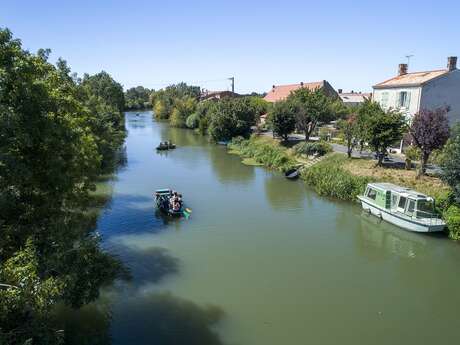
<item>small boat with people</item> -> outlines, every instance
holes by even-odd
[[[160,142],[159,146],[157,146],[156,150],[166,150],[175,149],[176,147],[177,146],[169,141],[164,141],[166,142]]]
[[[285,173],[285,177],[292,180],[296,179],[300,176],[300,172],[299,169],[295,168],[294,168],[287,170]]]
[[[435,232],[444,231],[445,223],[435,211],[435,200],[431,197],[413,190],[390,183],[368,183],[364,195],[357,196],[362,206],[363,210],[388,222],[407,230],[415,232]]]
[[[181,194],[171,189],[160,189],[155,191],[155,200],[157,208],[165,214],[171,216],[179,217],[184,215],[187,219],[192,212],[191,209],[185,207]]]

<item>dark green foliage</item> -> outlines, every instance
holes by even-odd
[[[251,126],[255,125],[257,115],[254,107],[252,107],[250,99],[246,97],[240,98],[226,98],[217,102],[214,107],[210,110],[209,117],[209,125],[208,132],[213,141],[229,140],[234,137],[239,136],[248,137],[251,131]]]
[[[460,240],[460,206],[457,204],[453,204],[444,212],[443,217],[447,225],[447,226],[449,233],[449,237],[455,240]]]
[[[392,110],[384,111],[379,104],[372,101],[366,100],[357,110],[359,121],[363,126],[363,136],[370,146],[379,157],[378,165],[382,165],[384,155],[389,147],[401,139],[406,128],[406,123],[404,115],[396,111]]]
[[[172,115],[176,102],[181,99],[188,97],[197,100],[200,95],[200,86],[190,86],[185,83],[180,83],[178,84],[169,86],[164,89],[157,91],[152,92],[150,99],[154,112],[155,117],[158,119],[169,119]],[[185,118],[183,121],[185,125]]]
[[[281,101],[274,104],[269,114],[268,119],[268,124],[275,134],[281,137],[285,140],[287,140],[289,134],[295,130],[296,122],[296,114],[295,109],[290,102],[285,101]]]
[[[460,202],[460,126],[458,123],[452,130],[451,137],[447,142],[444,148],[441,160],[442,173],[441,177],[452,189],[454,193],[456,199],[459,204]]]
[[[334,105],[335,100],[326,95],[323,89],[319,88],[314,90],[313,91],[307,88],[300,88],[290,94],[287,100],[289,102],[295,107],[296,119],[296,126],[298,130],[304,133],[307,141],[319,123],[327,123],[337,118],[336,109]]]
[[[267,167],[276,169],[282,171],[286,171],[296,165],[295,160],[286,153],[286,150],[273,144],[260,141],[255,137],[251,137],[251,139],[247,140],[242,137],[237,137],[232,139],[232,140],[228,146],[230,150],[234,151],[245,158],[251,158]]]
[[[146,109],[150,107],[150,94],[154,91],[142,86],[138,86],[128,89],[125,93],[125,110],[139,110]]]
[[[345,156],[338,154],[334,154],[326,158],[305,171],[302,176],[306,183],[314,187],[315,191],[320,195],[332,197],[343,200],[357,201],[356,196],[364,192],[366,186],[370,181],[370,179],[366,177],[354,176],[341,167],[343,161],[347,159]]]
[[[318,141],[320,142],[303,142],[295,145],[293,148],[296,153],[296,154],[315,155],[322,156],[333,151],[332,147],[329,143],[322,141]]]
[[[62,58],[55,67],[47,61],[49,50],[41,50],[35,55],[23,50],[20,41],[12,38],[11,32],[0,29],[0,207],[0,284],[7,284],[0,289],[0,340],[10,344],[22,344],[30,339],[33,344],[59,344],[62,338],[51,325],[51,309],[58,303],[80,306],[95,299],[101,286],[123,273],[119,262],[100,249],[99,239],[94,233],[95,218],[86,212],[97,177],[103,172],[122,145],[125,133],[123,116],[124,100],[122,88],[105,71],[93,76],[85,75],[83,80],[70,76],[70,69]]]

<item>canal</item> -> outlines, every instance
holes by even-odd
[[[239,157],[227,154],[224,147],[207,143],[206,139],[188,130],[170,128],[167,124],[154,122],[151,112],[127,113],[126,122],[129,133],[126,142],[127,163],[109,183],[113,197],[102,213],[98,223],[98,231],[102,236],[105,249],[118,256],[132,272],[131,282],[118,282],[103,292],[100,300],[76,313],[68,312],[69,332],[91,334],[90,344],[138,345],[157,344],[238,345],[297,344],[451,344],[460,342],[458,327],[460,307],[460,246],[444,237],[413,234],[361,214],[359,206],[321,198],[301,182],[286,181],[280,174],[263,168],[242,165]],[[153,208],[153,190],[165,187],[174,188],[183,194],[187,205],[193,212],[189,219],[167,220]],[[156,152],[155,147],[161,140],[172,140],[179,148],[169,152]]]

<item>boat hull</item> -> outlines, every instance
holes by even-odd
[[[425,224],[408,219],[378,207],[369,202],[363,197],[359,196],[360,201],[363,209],[371,214],[397,226],[409,231],[426,233],[429,232],[439,232],[444,230],[445,224]]]

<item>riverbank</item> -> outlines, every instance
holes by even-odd
[[[321,160],[308,168],[304,167],[308,162],[304,156],[297,155],[293,149],[282,145],[279,141],[271,138],[253,136],[247,140],[240,138],[235,139],[228,145],[229,153],[240,155],[245,163],[261,165],[284,172],[294,166],[301,166],[300,171],[302,180],[320,195],[334,198],[346,201],[357,202],[357,196],[363,193],[368,182],[388,182],[407,187],[436,198],[438,210],[448,225],[448,231],[449,237],[456,240],[460,240],[460,209],[449,202],[450,188],[438,178],[426,175],[416,180],[415,171],[391,167],[376,167],[374,159],[356,158],[348,159],[345,154],[337,153],[330,153]]]

